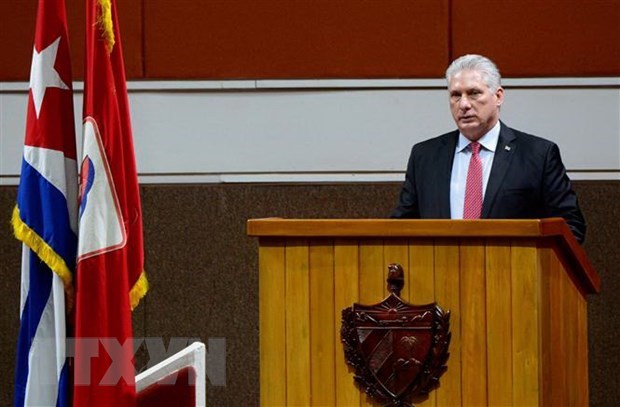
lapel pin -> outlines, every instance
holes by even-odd
[[[506,151],[510,151],[511,149],[511,147],[507,145],[506,144],[505,149]]]

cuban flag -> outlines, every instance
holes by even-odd
[[[14,406],[69,406],[68,368],[66,361],[66,305],[72,306],[72,276],[75,269],[77,248],[77,168],[72,83],[65,5],[64,0],[39,0],[30,81],[25,142],[17,204],[13,212],[12,223],[15,235],[23,244],[21,288],[21,324],[18,338]]]

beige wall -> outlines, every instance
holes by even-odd
[[[129,91],[137,165],[141,183],[260,182],[313,182],[402,181],[411,146],[417,142],[453,130],[455,126],[449,112],[446,85],[443,79],[417,80],[345,80],[227,81],[169,81],[129,82]],[[620,179],[620,77],[614,78],[527,78],[504,80],[506,99],[502,107],[502,120],[511,127],[552,140],[560,146],[562,157],[572,179]],[[20,171],[28,100],[28,83],[0,83],[0,184],[17,184]],[[82,91],[78,90],[75,95],[76,128],[81,132]]]

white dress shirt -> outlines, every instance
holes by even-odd
[[[463,219],[463,215],[466,183],[468,169],[471,155],[470,141],[463,134],[459,134],[452,169],[450,189],[450,206],[452,219]],[[481,144],[480,154],[483,168],[483,200],[488,182],[494,156],[498,142],[500,129],[500,122],[498,121],[494,127],[477,141]]]

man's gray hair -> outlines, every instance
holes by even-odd
[[[481,72],[484,81],[493,93],[501,86],[501,75],[496,65],[489,59],[483,56],[474,54],[469,54],[460,57],[452,62],[446,71],[446,79],[449,85],[452,78],[458,73],[465,70],[473,70]]]

